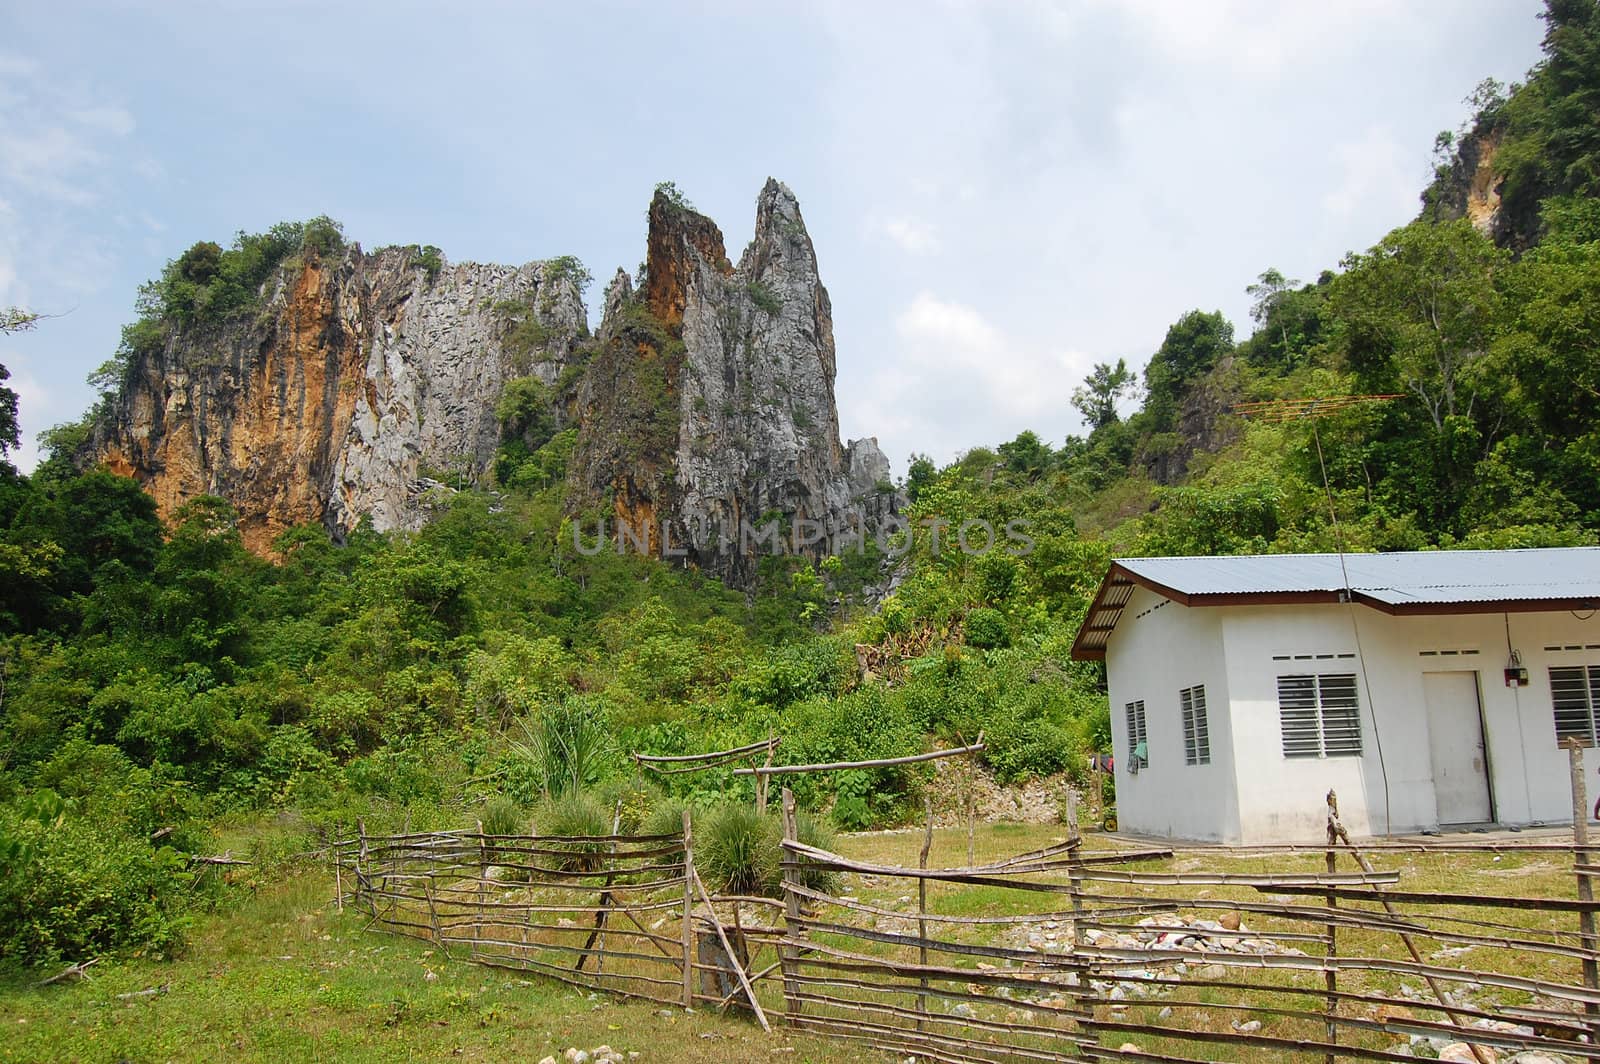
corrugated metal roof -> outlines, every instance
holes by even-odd
[[[1507,550],[1406,552],[1344,555],[1320,554],[1205,557],[1126,558],[1114,561],[1075,639],[1073,657],[1092,660],[1101,658],[1136,584],[1190,606],[1340,602],[1348,591],[1352,601],[1385,612],[1399,614],[1593,609],[1600,605],[1600,547]]]
[[[1345,555],[1343,567],[1337,554],[1117,559],[1117,564],[1136,576],[1190,596],[1287,593],[1336,592],[1348,587],[1366,597],[1390,604],[1482,602],[1593,597],[1600,601],[1600,547],[1509,550],[1435,551]]]

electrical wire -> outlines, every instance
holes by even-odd
[[[1328,476],[1317,422],[1313,418],[1311,425],[1333,529],[1344,588],[1343,597],[1349,611],[1364,690],[1370,715],[1383,788],[1385,822],[1383,834],[1388,834],[1392,826],[1391,798],[1389,781],[1380,730],[1361,638],[1354,597],[1345,557],[1345,544]]]

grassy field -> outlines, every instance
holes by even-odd
[[[35,988],[19,977],[0,984],[0,1061],[162,1062],[167,1061],[534,1061],[572,1046],[590,1048],[602,1044],[640,1053],[642,1061],[722,1062],[735,1059],[831,1063],[858,1058],[814,1037],[766,1036],[751,1022],[580,993],[556,983],[451,960],[420,941],[362,931],[363,917],[333,908],[330,878],[318,871],[289,876],[226,914],[200,920],[184,957],[171,963],[139,960],[95,966],[81,983]],[[124,1000],[117,996],[161,987],[159,994]]]
[[[363,931],[364,918],[331,905],[332,882],[322,869],[307,868],[265,883],[225,913],[199,920],[184,956],[172,962],[138,959],[102,963],[83,982],[35,988],[32,977],[14,976],[0,982],[0,1061],[350,1060],[536,1060],[569,1047],[607,1044],[648,1061],[759,1060],[829,1062],[861,1059],[862,1050],[782,1030],[769,1037],[748,1020],[587,995],[552,982],[449,959],[425,942]],[[1379,867],[1402,870],[1402,889],[1446,889],[1467,893],[1571,897],[1571,874],[1560,854],[1474,855],[1378,855]],[[1066,904],[1062,896],[933,884],[929,910],[953,915],[1023,913]],[[980,863],[1059,841],[1061,827],[997,824],[980,827],[975,853]],[[1239,871],[1320,870],[1320,855],[1232,857],[1186,854],[1155,867]],[[845,837],[839,847],[852,857],[888,864],[916,865],[920,831]],[[839,890],[868,903],[907,912],[908,880],[848,875]],[[1576,977],[1576,961],[1532,954],[1515,960],[1519,974],[1570,981]],[[1395,937],[1353,931],[1341,936],[1341,952],[1398,957]],[[937,867],[966,863],[965,831],[936,831],[931,863]],[[1238,1015],[1223,997],[1214,1014],[1191,1014],[1185,1023],[1225,1032]],[[1377,974],[1340,983],[1348,988],[1397,993],[1404,980]],[[1307,1023],[1263,1015],[1264,1033],[1291,1037]],[[1451,965],[1496,967],[1482,948],[1450,956]],[[1521,1003],[1516,992],[1493,992],[1478,997],[1481,1005]],[[1524,926],[1562,926],[1568,918],[1525,914]],[[1282,973],[1287,985],[1321,985],[1314,973]],[[1130,1003],[1128,1015],[1153,1018],[1160,1003]],[[1221,899],[1225,888],[1173,888]],[[1197,1047],[1172,1044],[1170,1050],[1196,1056]],[[1423,955],[1437,954],[1442,944],[1428,940]],[[1394,1036],[1374,1035],[1375,1045],[1393,1045]]]

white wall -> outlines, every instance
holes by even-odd
[[[1233,731],[1229,718],[1227,676],[1224,666],[1221,619],[1216,610],[1190,609],[1139,587],[1124,612],[1107,650],[1107,667],[1116,768],[1117,810],[1121,830],[1175,837],[1235,841],[1239,831]],[[1206,686],[1211,759],[1208,765],[1185,765],[1179,690],[1197,685]],[[1150,765],[1131,775],[1125,703],[1144,700]]]
[[[1117,758],[1118,812],[1125,829],[1181,837],[1244,842],[1289,841],[1317,843],[1325,839],[1324,794],[1336,790],[1346,825],[1356,834],[1404,832],[1437,826],[1422,674],[1457,670],[1478,672],[1496,820],[1505,824],[1571,821],[1567,753],[1556,746],[1548,673],[1550,664],[1600,664],[1600,650],[1545,652],[1545,645],[1600,645],[1600,616],[1566,613],[1510,614],[1510,639],[1531,674],[1528,688],[1506,688],[1507,619],[1502,613],[1394,618],[1366,607],[1329,605],[1188,608],[1172,603],[1138,619],[1159,597],[1140,588],[1113,636],[1107,657]],[[1305,672],[1355,672],[1362,706],[1363,754],[1359,757],[1291,760],[1283,757],[1277,703],[1277,676]],[[1195,683],[1207,684],[1214,762],[1207,768],[1184,767],[1177,690]],[[1126,776],[1125,701],[1146,699],[1152,766],[1135,778]],[[1600,752],[1585,751],[1590,804],[1600,787]],[[1358,654],[1355,658],[1292,660],[1297,654]],[[1421,651],[1478,651],[1423,657]]]

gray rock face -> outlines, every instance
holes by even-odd
[[[608,371],[626,376],[628,360],[664,359],[675,398],[675,454],[631,464],[615,453],[600,454],[604,428],[639,420],[615,401],[626,393],[592,376],[579,448],[590,452],[576,480],[591,501],[610,491],[618,520],[665,530],[660,550],[683,549],[694,563],[741,587],[751,582],[761,553],[797,553],[817,557],[875,534],[897,503],[887,460],[871,438],[841,445],[834,391],[836,357],[830,303],[796,199],[787,187],[769,179],[758,200],[755,236],[734,267],[723,254],[721,234],[710,220],[659,196],[652,206],[647,279],[635,303],[666,331],[666,341],[650,352],[623,338],[629,298],[624,274],[612,286],[600,335],[622,362]]]
[[[535,262],[518,267],[466,264],[446,268],[432,285],[418,286],[375,318],[363,368],[363,387],[334,467],[328,517],[338,527],[348,529],[368,515],[377,529],[415,528],[424,516],[412,503],[414,484],[423,471],[482,484],[500,439],[494,406],[508,379],[532,375],[553,386],[587,328],[581,294],[572,278],[549,278],[550,264]],[[505,343],[508,317],[536,316],[545,340],[533,350],[513,350]],[[397,290],[379,262],[371,288],[375,294]],[[509,304],[521,304],[525,310],[508,310]]]

